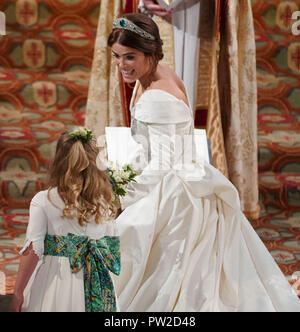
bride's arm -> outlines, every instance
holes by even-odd
[[[144,123],[147,127],[147,131],[148,135],[147,140],[147,146],[144,144],[145,153],[148,157],[143,170],[141,174],[137,177],[135,182],[130,182],[126,190],[126,195],[120,198],[121,207],[123,210],[148,194],[160,180],[160,176],[163,172],[171,169],[174,158],[174,142],[176,126],[175,124],[157,123]]]

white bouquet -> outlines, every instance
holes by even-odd
[[[128,185],[131,181],[135,182],[135,178],[138,174],[139,173],[135,172],[132,165],[128,164],[121,166],[117,163],[109,162],[109,164],[107,170],[107,174],[109,178],[112,188],[113,193],[115,197],[114,202],[117,205],[119,202],[119,197],[121,196],[125,196],[126,194],[126,189]]]

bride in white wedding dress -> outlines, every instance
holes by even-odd
[[[128,14],[114,22],[114,28],[108,40],[117,66],[126,82],[136,82],[131,102],[132,134],[144,139],[139,140],[147,164],[135,183],[131,183],[128,188],[128,193],[122,203],[123,212],[117,219],[120,234],[122,265],[121,276],[114,278],[121,311],[189,311],[224,312],[233,311],[300,311],[300,301],[270,254],[241,211],[237,190],[221,173],[212,166],[204,162],[200,164],[193,161],[193,143],[184,144],[186,137],[192,137],[193,129],[193,119],[183,83],[169,67],[159,63],[163,56],[158,28],[152,20],[143,14]]]

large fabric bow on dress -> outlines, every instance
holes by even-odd
[[[45,247],[44,254],[54,256],[68,257],[72,273],[76,273],[84,268],[85,312],[113,312],[117,311],[116,298],[113,282],[110,276],[109,271],[117,275],[120,275],[120,241],[118,236],[106,236],[98,240],[93,240],[86,236],[79,236],[69,233],[67,236],[47,235],[45,239]]]

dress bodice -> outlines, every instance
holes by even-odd
[[[134,89],[130,105],[131,113],[131,130],[133,139],[140,145],[130,162],[136,170],[142,170],[142,174],[135,178],[136,182],[129,183],[126,196],[120,200],[123,208],[130,205],[151,191],[168,172],[175,172],[179,175],[185,177],[195,177],[203,176],[203,168],[195,163],[196,157],[196,151],[194,141],[194,132],[192,110],[187,106],[183,100],[180,100],[168,92],[158,89],[153,89],[145,91],[133,107],[133,100],[135,99],[137,84]]]
[[[139,121],[147,123],[170,124],[176,124],[188,122],[190,126],[188,134],[193,131],[193,113],[191,109],[184,101],[165,91],[160,89],[151,89],[144,92],[135,105],[133,105],[136,95],[137,83],[134,88],[130,104],[130,107],[132,123],[131,127],[134,134],[136,134],[137,127],[134,125]]]
[[[179,164],[192,162],[194,150],[193,131],[193,113],[189,106],[182,100],[163,90],[157,89],[152,89],[145,91],[133,107],[133,103],[136,93],[137,83],[133,92],[130,106],[131,114],[131,129],[133,138],[143,146],[144,156],[148,165],[148,169],[151,168],[157,170],[157,168],[165,170],[173,167],[174,165]]]

